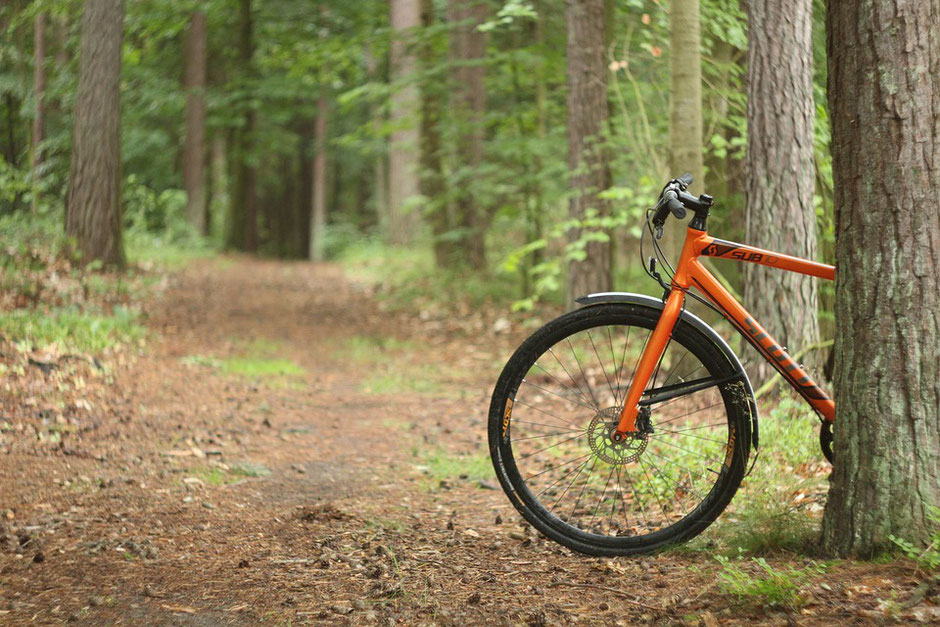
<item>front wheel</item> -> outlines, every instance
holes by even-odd
[[[538,330],[519,347],[502,372],[492,398],[488,421],[490,453],[501,485],[515,507],[540,533],[572,549],[593,555],[608,556],[649,553],[692,538],[712,523],[728,504],[742,480],[749,455],[752,393],[737,365],[712,338],[680,318],[643,398],[653,400],[647,416],[638,417],[636,434],[617,444],[611,440],[638,360],[662,310],[644,304],[620,303],[593,306],[567,313]]]

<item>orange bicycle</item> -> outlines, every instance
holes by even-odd
[[[576,551],[603,556],[649,553],[696,536],[715,520],[733,498],[744,476],[751,450],[758,445],[758,414],[752,387],[737,355],[711,327],[684,308],[687,295],[700,301],[724,316],[814,409],[822,419],[820,442],[830,463],[834,402],[700,262],[702,256],[742,261],[833,280],[835,267],[710,237],[706,225],[713,199],[706,195],[695,197],[686,191],[693,178],[687,174],[668,182],[646,220],[656,254],[665,264],[658,242],[668,215],[683,219],[687,209],[693,212],[678,263],[668,284],[661,278],[651,257],[648,272],[665,288],[663,299],[618,292],[592,294],[576,300],[582,307],[541,327],[516,350],[497,381],[490,407],[488,424],[490,453],[498,479],[512,504],[540,533]]]

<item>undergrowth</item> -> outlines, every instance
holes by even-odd
[[[928,571],[940,571],[940,507],[929,506],[928,520],[933,526],[933,532],[929,538],[926,547],[917,545],[909,540],[892,535],[888,535],[890,540],[907,557],[915,562],[921,568]]]
[[[762,413],[760,423],[760,452],[756,461],[752,449],[750,462],[753,466],[728,508],[707,532],[679,550],[714,552],[715,548],[727,555],[763,556],[781,553],[815,554],[821,516],[830,467],[822,455],[818,443],[818,418],[799,401],[787,398]]]
[[[522,295],[518,280],[484,271],[470,271],[462,269],[436,269],[429,246],[397,247],[388,246],[375,239],[362,238],[352,241],[338,254],[337,259],[351,277],[375,285],[378,297],[392,310],[413,310],[422,304],[433,304],[446,307],[464,303],[472,306],[495,305],[504,308],[508,311],[514,301]]]
[[[748,561],[733,560],[723,556],[716,556],[716,560],[722,565],[718,572],[719,586],[723,592],[736,598],[740,603],[758,608],[776,608],[794,610],[798,609],[806,603],[800,593],[812,577],[825,573],[825,567],[814,563],[808,567],[801,569],[790,566],[773,567],[763,558],[753,558]],[[744,568],[742,564],[751,565],[749,569]]]
[[[145,330],[140,324],[139,313],[135,310],[117,306],[108,314],[82,311],[74,307],[47,310],[19,309],[0,313],[0,333],[27,350],[36,350],[55,343],[60,352],[98,354],[117,344],[137,342],[145,337]]]
[[[195,256],[209,254],[209,246],[186,225],[176,220],[151,230],[134,220],[133,206],[127,212],[129,224],[124,233],[129,267],[121,273],[104,268],[97,262],[82,264],[62,229],[61,207],[44,207],[36,213],[22,211],[0,216],[0,231],[3,247],[0,251],[0,336],[25,351],[40,350],[54,345],[55,352],[93,354],[98,355],[112,347],[140,342],[146,335],[138,308],[134,306],[160,277],[152,269],[179,266]]]

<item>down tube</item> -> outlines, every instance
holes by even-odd
[[[693,262],[690,274],[693,284],[712,302],[728,315],[729,320],[748,342],[754,346],[768,362],[772,364],[805,400],[828,421],[832,422],[835,417],[835,404],[815,382],[769,334],[699,262]]]

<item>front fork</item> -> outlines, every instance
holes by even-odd
[[[632,382],[626,396],[617,429],[611,436],[615,442],[621,442],[628,434],[636,433],[636,420],[639,413],[639,402],[664,352],[683,307],[686,293],[680,289],[672,289],[665,304],[658,322],[649,339],[639,362]]]

